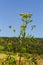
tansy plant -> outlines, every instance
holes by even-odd
[[[28,62],[32,63],[33,65],[37,65],[36,60],[34,58],[31,58],[28,56],[28,58],[27,58],[27,56],[23,55],[24,53],[26,53],[26,49],[24,45],[24,40],[26,38],[26,30],[29,23],[31,23],[33,21],[31,19],[32,14],[20,14],[21,17],[22,17],[23,24],[20,26],[20,35],[19,35],[19,60],[18,60],[18,65],[24,65],[21,63],[21,58],[22,58],[22,56],[24,57],[25,56],[27,59],[31,59],[31,60],[28,60]],[[7,47],[10,52],[12,48],[12,45],[10,45],[10,42]],[[33,25],[31,26],[31,31],[37,26]],[[12,26],[11,25],[9,27],[11,30]],[[15,29],[12,30],[15,32]],[[34,61],[32,61],[33,59]],[[32,62],[29,61],[32,61]],[[27,35],[27,36],[29,36]],[[11,48],[9,49],[9,48]],[[23,53],[23,54],[22,54]]]
[[[23,23],[20,27],[20,33],[19,40],[20,46],[20,50],[19,54],[20,52],[19,57],[19,64],[17,65],[20,65],[22,56],[22,52],[23,54],[25,52],[26,54],[26,48],[24,46],[24,42],[23,41],[26,37],[26,31],[28,24],[32,22],[31,18],[32,14],[20,14],[20,15],[22,18]],[[31,27],[31,31],[37,26],[33,25]],[[28,36],[28,35],[27,34],[27,36]]]

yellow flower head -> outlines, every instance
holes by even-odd
[[[26,28],[26,25],[22,25],[21,28],[23,30],[27,29]]]
[[[20,14],[20,16],[24,17],[22,18],[27,18],[27,17],[31,18],[32,14]]]

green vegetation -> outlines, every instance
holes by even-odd
[[[20,14],[20,15],[22,18],[23,23],[20,27],[20,31],[19,36],[14,38],[15,37],[12,38],[8,37],[10,38],[4,37],[0,38],[0,51],[5,53],[5,57],[2,59],[0,59],[1,62],[0,63],[2,65],[25,65],[23,64],[28,65],[37,65],[37,61],[36,56],[33,55],[36,54],[36,55],[39,54],[39,55],[43,54],[43,44],[41,43],[43,43],[42,39],[34,38],[33,36],[29,35],[29,32],[27,35],[26,31],[28,24],[30,24],[32,22],[31,18],[32,14]],[[31,32],[36,26],[37,25],[32,25],[30,31]],[[14,34],[16,31],[14,28],[13,30]],[[9,28],[12,29],[12,27],[10,24]],[[30,53],[30,57],[29,55]],[[32,55],[34,56],[31,56]],[[17,58],[17,59],[16,60],[16,58]],[[17,62],[17,60],[18,60],[18,61]]]
[[[0,51],[3,51],[4,50],[4,46],[0,46]]]
[[[24,40],[24,44],[25,42],[24,46],[28,49],[26,49],[26,53],[39,54],[43,54],[43,39],[41,38],[37,38],[34,40],[38,40],[31,43],[29,43],[29,39],[27,38],[25,39]],[[6,45],[10,42],[13,48],[14,45],[14,52],[19,52],[19,48],[20,50],[19,45],[19,38],[13,37],[8,37],[10,38],[6,37],[2,37],[2,39],[0,36],[0,48],[1,46],[0,51],[8,51]],[[28,47],[27,45],[28,42]],[[33,41],[32,39],[31,41]],[[2,42],[2,40],[3,40],[3,41]],[[10,40],[10,41],[9,42],[9,40]],[[38,42],[37,43],[37,41],[38,41]]]

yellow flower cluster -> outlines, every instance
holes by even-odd
[[[24,17],[22,18],[27,18],[27,17],[31,18],[32,14],[20,14],[20,16]]]
[[[25,30],[26,29],[26,25],[22,25],[21,28],[21,29]]]

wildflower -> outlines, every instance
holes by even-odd
[[[20,14],[20,16],[24,17],[22,18],[27,18],[27,17],[31,18],[32,14]]]
[[[9,27],[10,28],[12,28],[11,24]]]
[[[23,30],[27,29],[26,28],[26,25],[22,25],[21,28]]]
[[[16,32],[15,28],[13,31]]]

